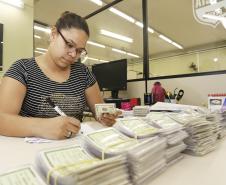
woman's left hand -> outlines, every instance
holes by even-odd
[[[109,127],[115,124],[116,120],[117,117],[118,119],[118,116],[122,114],[122,112],[118,110],[113,114],[107,113],[103,113],[97,120],[102,124],[106,126],[110,126]]]

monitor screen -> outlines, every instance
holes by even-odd
[[[101,90],[104,91],[111,91],[126,90],[127,88],[127,59],[120,59],[122,60],[112,61],[107,63],[97,64],[92,66],[92,71],[94,74]]]

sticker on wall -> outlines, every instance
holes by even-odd
[[[215,27],[219,24],[222,24],[226,30],[226,0],[193,0],[193,13],[196,20],[200,23],[208,25]]]

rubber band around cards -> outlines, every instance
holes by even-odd
[[[138,140],[137,140],[133,138],[133,139],[124,140],[120,142],[112,144],[103,149],[101,153],[101,159],[104,160],[105,158],[105,153],[113,147],[119,145],[132,141],[136,141],[134,142],[138,143]]]
[[[67,165],[65,165],[57,166],[52,169],[48,171],[47,176],[47,184],[50,185],[50,179],[53,172],[65,169],[65,168],[67,169],[69,167],[75,167],[79,166],[83,164],[88,164],[93,162],[100,161],[97,159],[91,159],[89,160],[85,160],[75,163]],[[63,172],[63,176],[65,175],[69,175],[75,172],[71,171],[71,173],[69,169],[66,174],[66,170],[64,175],[64,173]],[[57,175],[54,179],[54,185],[57,185],[58,177]]]

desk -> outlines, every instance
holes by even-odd
[[[224,140],[219,141],[217,149],[211,153],[205,156],[201,157],[197,157],[186,155],[184,159],[170,167],[164,172],[153,180],[150,185],[210,185],[226,185],[226,174],[225,176],[226,168],[226,139],[222,139]],[[66,145],[78,143],[76,138],[58,141],[55,141],[51,143],[33,144],[25,143],[23,138],[18,138],[6,137],[0,136],[0,149],[1,153],[0,164],[0,171],[4,171],[6,169],[13,168],[20,165],[27,164],[35,164],[35,157],[38,151],[42,149],[53,147]],[[93,122],[88,123],[93,127],[101,128]]]

